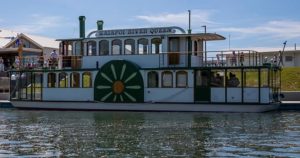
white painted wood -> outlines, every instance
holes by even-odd
[[[52,101],[93,101],[94,99],[94,88],[43,88],[43,100]]]
[[[242,92],[241,88],[227,88],[227,102],[230,102],[228,103],[233,102],[233,103],[236,102],[242,102],[242,98],[241,95],[242,97]]]
[[[225,88],[211,88],[211,102],[223,102],[224,104],[225,100]]]
[[[172,102],[176,103],[188,102],[192,103],[193,101],[193,97],[194,89],[192,88],[145,88],[145,93],[144,91],[145,97],[145,102]]]
[[[245,103],[258,103],[259,101],[259,88],[244,88],[243,90],[244,94],[243,98]]]

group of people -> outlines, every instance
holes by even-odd
[[[3,59],[3,57],[0,57],[0,72],[1,72],[12,69],[27,68],[32,69],[30,68],[41,67],[48,67],[53,68],[58,67],[59,56],[58,55],[56,52],[56,50],[53,50],[50,55],[49,59],[47,60],[45,60],[43,56],[37,57],[26,57],[22,58],[22,64],[19,56],[17,56],[13,59]]]
[[[243,66],[244,60],[244,53],[242,52],[238,54],[235,53],[235,51],[233,51],[232,54],[230,61],[231,62],[231,66],[237,66],[237,56],[239,59],[240,66]]]
[[[227,86],[230,87],[238,87],[238,86],[240,83],[239,79],[236,77],[236,75],[230,72],[229,74],[229,78],[227,78]]]

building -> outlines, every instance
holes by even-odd
[[[4,60],[5,68],[7,69],[16,67],[15,66],[15,60],[18,56],[22,56],[22,64],[25,66],[33,66],[37,64],[39,64],[39,60],[41,59],[46,60],[49,58],[50,53],[54,50],[58,50],[59,46],[59,42],[55,41],[55,39],[23,33],[14,32],[14,31],[0,29],[0,55]],[[20,51],[19,45],[21,44],[23,46],[21,50]],[[44,56],[41,58],[39,57]]]
[[[282,63],[284,67],[299,67],[300,65],[300,50],[287,50],[282,53]],[[274,59],[279,56],[279,51],[266,51],[264,52],[260,52],[260,54],[264,56],[270,62],[274,62]]]

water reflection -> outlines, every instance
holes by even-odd
[[[258,114],[238,113],[154,113],[132,112],[98,112],[46,111],[30,111],[2,110],[0,113],[0,157],[26,156],[31,157],[46,157],[61,156],[96,157],[175,157],[234,156],[240,157],[245,156],[255,157],[260,156],[300,157],[300,116],[298,112],[278,112]]]

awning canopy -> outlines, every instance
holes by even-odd
[[[225,40],[226,38],[218,34],[214,33],[199,33],[195,34],[173,34],[168,36],[171,37],[190,37],[197,40],[209,41],[218,40]]]

